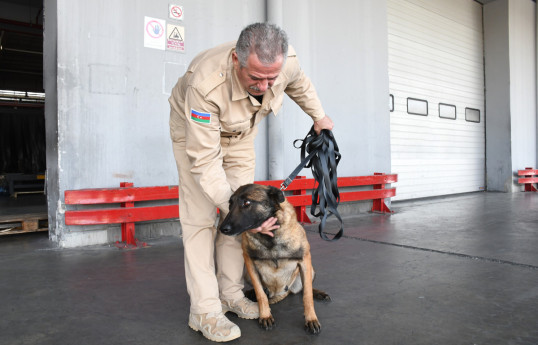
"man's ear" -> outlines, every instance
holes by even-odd
[[[238,71],[240,67],[240,63],[236,52],[234,52],[236,51],[232,52],[232,60],[234,67],[235,70]]]
[[[285,197],[283,192],[277,188],[272,186],[269,186],[268,196],[278,204],[279,204],[285,201]]]

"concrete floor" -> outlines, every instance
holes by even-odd
[[[324,328],[317,337],[303,332],[302,299],[297,294],[271,307],[278,326],[270,332],[259,329],[255,320],[243,320],[228,314],[241,328],[242,336],[234,344],[538,344],[538,193],[475,193],[457,196],[412,202],[393,203],[394,215],[364,214],[346,218],[345,237],[334,243],[322,242],[314,225],[306,227],[312,247],[313,260],[317,273],[315,286],[328,292],[333,302],[316,304],[316,311]],[[63,250],[52,247],[45,234],[36,234],[0,237],[0,344],[204,344],[211,343],[187,326],[189,303],[184,281],[183,250],[179,238],[167,238],[147,241],[152,247],[127,251],[108,246],[100,246]]]

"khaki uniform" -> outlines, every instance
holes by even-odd
[[[220,298],[236,300],[243,297],[242,287],[243,262],[240,238],[218,234],[215,227],[217,206],[224,216],[228,211],[228,202],[232,193],[240,186],[254,181],[255,156],[254,143],[258,123],[272,111],[276,116],[282,105],[285,92],[316,122],[326,116],[313,86],[301,70],[294,49],[290,47],[285,65],[272,87],[265,93],[261,104],[242,87],[233,68],[232,53],[236,47],[234,41],[200,53],[191,63],[185,75],[179,79],[169,100],[171,106],[170,121],[170,132],[179,175],[179,205],[185,253],[185,271],[188,291],[191,299],[191,313],[198,314],[221,311]],[[215,274],[215,260],[218,266]]]

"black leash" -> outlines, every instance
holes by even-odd
[[[335,138],[330,130],[322,130],[319,135],[316,134],[313,125],[304,139],[298,139],[294,141],[294,147],[299,148],[296,144],[298,141],[302,141],[300,146],[301,152],[301,162],[296,168],[281,185],[281,190],[285,190],[293,180],[304,167],[311,168],[313,176],[318,184],[317,188],[313,189],[312,196],[311,214],[316,217],[321,217],[319,231],[321,238],[327,241],[333,241],[339,239],[343,234],[343,222],[337,210],[340,199],[337,183],[337,173],[336,169],[341,157]],[[328,238],[324,232],[326,221],[330,215],[334,215],[340,222],[340,230],[332,239]],[[315,212],[317,207],[319,207],[319,212]]]

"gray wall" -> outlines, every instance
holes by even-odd
[[[51,239],[63,247],[109,242],[118,239],[118,227],[65,227],[63,218],[65,190],[86,188],[115,187],[122,181],[134,182],[135,186],[177,185],[177,175],[168,132],[169,105],[167,101],[171,88],[195,55],[202,50],[236,38],[245,25],[268,18],[266,6],[282,12],[269,15],[287,31],[305,70],[315,84],[326,111],[337,124],[334,131],[343,157],[338,171],[340,176],[367,175],[377,172],[390,172],[390,126],[388,106],[387,18],[386,1],[231,0],[225,2],[206,0],[183,0],[186,52],[181,53],[145,48],[143,44],[144,15],[167,20],[168,1],[91,1],[45,0],[45,69],[48,194]],[[514,172],[527,166],[536,167],[536,36],[535,3],[530,0],[495,0],[484,5],[486,105],[486,163],[488,191],[519,191],[522,187],[515,185]],[[304,137],[312,122],[294,103],[286,99],[281,114],[271,122],[282,128],[277,137],[269,138],[267,121],[262,122],[256,144],[257,162],[256,179],[283,178],[298,164],[299,151],[292,147],[293,139]],[[150,234],[179,233],[177,222],[173,225],[137,226],[137,231],[147,228]]]
[[[64,225],[63,213],[65,209],[63,195],[65,190],[104,187],[118,187],[121,181],[134,182],[135,186],[170,185],[177,184],[177,174],[172,153],[168,127],[169,107],[167,99],[174,84],[195,54],[214,45],[235,39],[246,24],[264,19],[264,3],[260,1],[232,1],[224,3],[211,1],[184,1],[186,53],[179,53],[145,48],[143,42],[144,16],[167,19],[168,1],[109,1],[99,0],[88,2],[59,0],[54,14],[53,6],[46,2],[47,14],[56,15],[56,22],[48,21],[46,25],[57,26],[57,56],[55,62],[47,61],[46,74],[50,77],[46,82],[52,98],[47,96],[47,137],[51,158],[48,162],[49,180],[49,212],[51,216],[51,239],[61,246],[73,246],[107,242],[118,238],[110,238],[110,227],[68,227]],[[54,59],[53,51],[46,58]],[[57,90],[56,105],[53,100]]]
[[[537,158],[536,145],[536,46],[535,3],[529,0],[498,0],[484,5],[484,33],[486,96],[486,154],[487,186],[488,190],[509,192],[522,190],[522,186],[517,186],[514,174],[520,169],[527,167],[536,167]]]
[[[298,53],[303,67],[314,83],[327,113],[335,122],[334,133],[343,157],[338,169],[339,176],[371,175],[375,172],[389,173],[391,168],[390,151],[390,121],[388,103],[389,94],[388,83],[388,42],[386,1],[365,1],[312,1],[284,1],[284,27],[289,33],[292,42]],[[292,139],[304,137],[312,123],[289,99],[284,105],[286,119],[291,117],[295,120],[293,126],[283,126],[285,147],[291,147]],[[285,153],[285,175],[289,174],[298,163],[299,150],[287,149]]]
[[[202,50],[223,42],[235,40],[243,27],[252,22],[266,20],[265,1],[239,0],[229,1],[189,0],[183,1],[186,52],[181,53],[151,49],[143,47],[143,30],[144,16],[167,19],[168,1],[90,1],[46,0],[45,21],[47,120],[49,211],[51,219],[51,238],[61,246],[73,246],[107,242],[116,239],[117,229],[113,227],[66,227],[63,218],[63,195],[65,190],[88,188],[117,187],[121,181],[134,182],[135,186],[170,185],[177,184],[177,175],[168,132],[169,107],[167,100],[171,88],[194,56]],[[287,31],[305,70],[315,84],[326,111],[336,123],[335,132],[343,157],[339,170],[339,176],[366,175],[375,172],[390,172],[390,134],[389,130],[386,7],[385,1],[302,1],[282,1],[282,26]],[[283,178],[298,164],[299,152],[291,146],[294,139],[304,137],[312,121],[288,100],[278,118],[282,122]],[[268,150],[267,123],[263,122],[257,140],[257,159],[256,180],[268,178]]]
[[[536,156],[537,152],[536,143],[536,50],[535,3],[530,0],[510,0],[509,17],[510,40],[509,44],[510,58],[510,78],[511,112],[512,160],[513,172],[527,167],[536,167]]]

